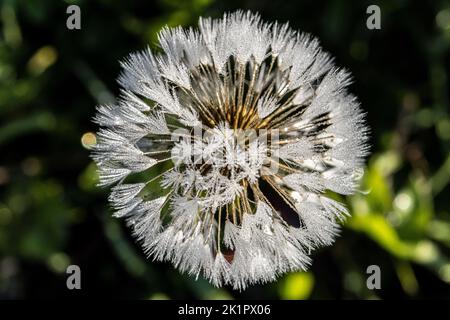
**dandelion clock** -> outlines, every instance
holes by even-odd
[[[99,106],[94,120],[100,127],[92,156],[98,166],[100,186],[111,186],[109,200],[117,217],[124,218],[148,255],[156,260],[169,261],[182,272],[206,278],[216,286],[229,285],[241,291],[251,284],[272,281],[285,272],[307,269],[311,262],[310,255],[315,248],[332,244],[342,222],[349,213],[344,205],[329,197],[333,193],[348,195],[356,191],[367,151],[367,127],[356,97],[346,91],[351,79],[348,72],[335,66],[330,55],[322,50],[317,39],[292,29],[286,24],[263,22],[257,14],[240,11],[225,15],[220,19],[200,18],[197,28],[165,28],[158,35],[160,49],[157,54],[149,49],[131,55],[123,61],[119,82],[122,88],[117,104]]]

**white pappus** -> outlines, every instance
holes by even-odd
[[[355,192],[368,150],[367,141],[368,130],[358,100],[346,90],[351,80],[348,72],[335,66],[330,55],[322,50],[317,40],[310,35],[293,30],[286,24],[263,22],[258,14],[238,11],[223,15],[221,19],[200,18],[198,28],[164,28],[159,34],[160,54],[148,49],[131,55],[122,62],[123,71],[119,77],[122,92],[117,104],[98,107],[94,120],[100,127],[92,156],[97,165],[101,186],[113,185],[109,199],[117,217],[124,217],[148,254],[158,260],[169,260],[180,270],[195,276],[204,276],[217,286],[230,285],[241,291],[251,284],[272,281],[285,272],[307,269],[311,261],[309,257],[311,250],[332,243],[339,230],[339,224],[349,213],[345,206],[327,196],[331,192],[347,195]]]

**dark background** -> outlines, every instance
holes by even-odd
[[[0,299],[25,298],[98,297],[105,298],[172,299],[188,298],[359,299],[450,298],[450,119],[449,115],[450,5],[449,1],[334,1],[210,0],[108,1],[2,0],[0,7]],[[337,65],[348,68],[355,76],[351,91],[359,97],[371,128],[372,153],[368,162],[361,193],[345,199],[352,213],[335,245],[313,253],[314,262],[309,272],[288,274],[274,283],[252,287],[241,293],[228,288],[216,289],[203,279],[196,280],[180,274],[170,265],[148,261],[122,221],[112,218],[107,203],[107,190],[97,188],[95,168],[89,157],[89,148],[97,128],[91,121],[96,105],[113,101],[119,89],[115,80],[120,70],[118,61],[133,51],[142,49],[149,44],[156,49],[156,33],[165,25],[195,25],[199,15],[219,17],[223,12],[240,8],[259,11],[265,21],[289,21],[292,27],[317,35],[325,49],[335,56]],[[82,290],[66,289],[66,266],[77,263],[82,270]],[[366,9],[371,3],[381,7],[381,30],[368,30]],[[72,3],[81,7],[81,30],[68,30],[66,9]],[[366,268],[374,264],[381,267],[381,290],[368,290]]]

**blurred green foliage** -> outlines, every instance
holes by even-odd
[[[205,299],[260,298],[302,299],[359,298],[450,298],[450,118],[449,114],[450,8],[448,1],[419,2],[409,1],[359,1],[351,5],[342,1],[282,1],[158,0],[153,2],[108,0],[53,1],[1,0],[0,5],[1,32],[0,40],[0,298],[55,297],[112,297],[150,299],[194,298]],[[243,292],[214,288],[205,281],[181,275],[168,264],[156,263],[147,260],[122,221],[112,218],[106,201],[107,191],[96,188],[96,174],[87,149],[96,129],[91,120],[95,105],[112,101],[119,90],[115,80],[119,71],[118,59],[149,44],[156,49],[156,33],[165,25],[195,25],[199,15],[219,16],[224,12],[239,8],[259,11],[266,20],[290,21],[291,25],[319,37],[325,49],[335,55],[338,65],[347,67],[355,76],[351,90],[360,98],[372,130],[372,150],[359,194],[345,199],[353,214],[335,245],[313,253],[314,262],[309,272],[288,274],[275,283],[255,286]],[[70,264],[78,264],[82,271],[82,291],[68,291],[65,286],[65,269]],[[69,4],[79,4],[82,15],[82,30],[66,30],[66,9]],[[382,30],[366,29],[366,7],[371,4],[380,5],[382,15]],[[382,289],[371,291],[366,286],[366,268],[373,264],[380,265],[382,273]]]

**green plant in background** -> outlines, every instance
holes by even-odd
[[[450,202],[449,198],[450,164],[450,123],[448,97],[448,79],[450,43],[450,8],[444,0],[419,5],[411,1],[397,2],[381,1],[382,30],[370,31],[365,28],[365,9],[372,2],[362,2],[350,7],[341,1],[328,1],[323,5],[298,1],[284,1],[276,5],[271,1],[185,1],[165,0],[150,4],[139,1],[38,1],[1,1],[0,77],[0,298],[74,295],[139,298],[281,298],[285,299],[340,298],[450,297]],[[95,104],[109,103],[116,93],[117,61],[131,51],[143,48],[149,43],[154,47],[156,33],[165,25],[194,25],[199,15],[218,15],[237,8],[258,10],[267,21],[291,21],[294,27],[310,32],[319,37],[325,49],[336,54],[339,64],[348,66],[356,80],[351,90],[361,98],[372,132],[373,153],[369,160],[360,194],[344,199],[351,209],[352,214],[335,246],[316,253],[309,273],[290,273],[275,284],[253,287],[239,294],[229,289],[215,289],[203,280],[195,281],[170,270],[167,265],[148,262],[128,234],[127,227],[109,217],[111,213],[104,203],[106,195],[95,187],[97,178],[86,148],[95,143],[94,126],[90,121]],[[83,272],[83,290],[69,292],[65,286],[65,268],[70,264],[79,264]],[[66,7],[74,2],[82,9],[82,30],[74,31],[65,30]],[[381,266],[382,289],[373,291],[366,288],[366,267],[373,264]]]

